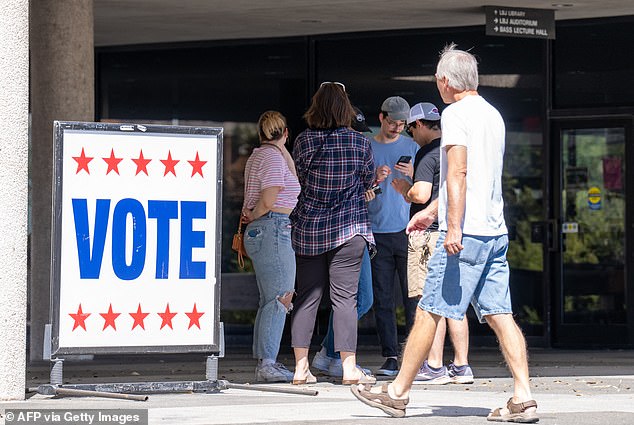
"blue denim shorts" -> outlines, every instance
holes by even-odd
[[[508,235],[492,236],[481,236],[463,235],[462,242],[464,248],[458,255],[448,256],[443,246],[446,232],[442,231],[438,239],[435,250],[428,264],[429,270],[421,299],[418,305],[422,309],[441,316],[458,320],[462,320],[470,302],[480,322],[485,323],[484,315],[512,313],[512,309],[509,286],[509,268],[506,258],[508,247]]]

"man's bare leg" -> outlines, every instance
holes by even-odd
[[[466,316],[461,320],[447,319],[447,326],[449,330],[449,334],[454,350],[454,356],[453,363],[457,366],[468,365],[469,337],[469,328]]]
[[[400,370],[393,383],[388,386],[388,391],[391,396],[397,398],[407,398],[413,382],[423,361],[428,357],[429,353],[440,317],[417,307],[415,320],[414,324],[407,339]]]
[[[440,368],[444,365],[443,358],[445,338],[447,327],[447,319],[441,317],[438,323],[435,335],[430,350],[429,354],[427,358],[428,365],[434,368]]]
[[[526,343],[523,333],[517,325],[511,314],[498,314],[485,316],[486,321],[494,331],[498,339],[501,350],[514,379],[514,392],[513,403],[525,402],[532,399],[530,387]]]

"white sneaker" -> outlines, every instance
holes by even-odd
[[[330,376],[340,378],[344,377],[343,376],[343,371],[342,362],[341,358],[332,358],[330,364],[327,374]]]
[[[279,363],[272,364],[268,364],[263,366],[256,366],[255,373],[255,378],[256,382],[291,382],[294,374],[287,369],[283,364]]]
[[[315,355],[311,364],[313,368],[314,368],[325,374],[329,374],[329,369],[331,364],[334,359],[329,357],[320,350]]]
[[[339,378],[343,378],[343,371],[342,362],[341,358],[333,358],[329,357],[320,350],[315,355],[311,364],[313,368],[318,370],[322,373],[328,376]],[[357,365],[357,367],[363,371],[367,376],[372,374],[371,370],[363,368]]]
[[[332,377],[343,378],[343,371],[342,362],[341,358],[335,358],[331,359],[330,366],[327,374]],[[365,375],[372,376],[372,371],[368,369],[362,367],[358,365],[355,366],[362,371]]]

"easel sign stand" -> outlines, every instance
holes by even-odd
[[[87,396],[147,400],[144,394],[195,392],[213,393],[232,388],[310,395],[317,395],[317,391],[233,384],[218,378],[218,359],[224,356],[223,330],[220,321],[220,270],[222,199],[222,128],[55,121],[54,126],[54,158],[51,285],[51,323],[45,328],[44,357],[52,362],[50,384],[38,386],[37,392],[44,395]],[[63,384],[64,357],[68,355],[188,353],[208,353],[205,380],[95,384]]]

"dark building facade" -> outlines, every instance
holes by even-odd
[[[511,268],[511,286],[515,315],[532,344],[561,347],[634,347],[634,172],[633,121],[634,113],[634,56],[634,15],[616,18],[557,22],[555,40],[485,36],[484,26],[461,28],[374,32],[287,38],[99,48],[96,52],[96,120],[119,122],[124,121],[224,126],[224,156],[222,281],[252,281],[252,275],[239,271],[230,245],[242,200],[243,167],[251,148],[257,143],[255,124],[262,111],[276,108],[288,117],[292,135],[306,127],[301,118],[321,81],[343,81],[354,104],[363,110],[371,126],[378,126],[379,105],[387,96],[400,95],[412,104],[426,100],[444,109],[433,78],[439,51],[450,41],[474,53],[480,61],[480,93],[498,108],[505,119],[507,131],[504,183],[507,222],[511,241],[508,257]],[[495,344],[491,331],[471,318],[474,343]],[[253,319],[249,311],[222,311],[227,328]],[[371,314],[359,325],[361,334],[373,335]]]

